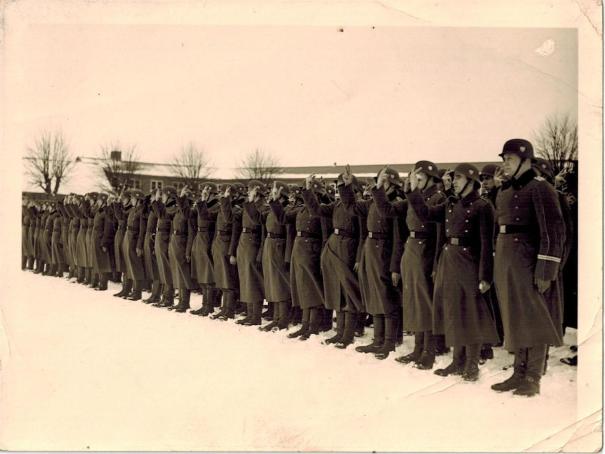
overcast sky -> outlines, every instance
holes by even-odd
[[[531,137],[547,116],[555,113],[577,115],[577,41],[575,29],[349,27],[303,27],[116,25],[30,25],[18,42],[6,41],[6,80],[7,144],[21,154],[40,130],[62,128],[75,155],[95,156],[103,143],[119,140],[123,145],[136,144],[143,161],[165,162],[190,140],[204,148],[216,168],[236,167],[245,154],[257,147],[276,155],[283,165],[314,165],[412,162],[423,158],[435,161],[494,161],[504,141],[510,137]]]

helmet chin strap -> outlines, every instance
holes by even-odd
[[[467,181],[461,190],[457,193],[458,197],[460,197],[461,198],[463,193],[464,193],[469,184],[472,180],[471,180],[467,178]]]
[[[514,173],[511,177],[512,178],[516,178],[517,174],[519,171],[524,161],[524,159],[520,159],[520,161]]]

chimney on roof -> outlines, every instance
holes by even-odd
[[[115,161],[121,161],[121,151],[117,150],[113,150],[110,154],[110,158]]]

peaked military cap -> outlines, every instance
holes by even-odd
[[[466,163],[461,163],[454,169],[454,173],[457,173],[465,176],[469,179],[476,181],[479,181],[479,173],[478,169],[474,165]]]
[[[421,171],[428,175],[436,178],[440,178],[439,171],[438,167],[432,162],[428,161],[419,161],[414,165],[414,170]]]
[[[534,158],[534,152],[532,144],[528,141],[524,139],[511,139],[506,141],[503,147],[502,152],[498,155],[502,157],[506,154],[514,154],[518,156],[523,159],[530,159]]]
[[[494,177],[496,172],[499,168],[499,166],[495,164],[486,164],[481,170],[480,175],[489,176]]]

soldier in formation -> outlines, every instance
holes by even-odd
[[[571,201],[549,163],[534,157],[531,142],[515,138],[504,143],[501,166],[487,165],[480,170],[467,163],[442,171],[431,161],[418,161],[406,180],[388,166],[379,172],[373,184],[363,185],[347,166],[331,186],[311,174],[300,186],[274,181],[271,188],[257,180],[222,185],[205,181],[196,195],[186,185],[179,193],[171,186],[148,193],[124,189],[113,195],[94,192],[45,201],[23,200],[21,268],[49,276],[60,276],[104,292],[110,280],[122,284],[122,290],[113,296],[139,302],[145,289],[151,294],[142,302],[181,313],[191,309],[191,292],[201,292],[202,306],[190,313],[222,321],[233,319],[242,326],[256,326],[267,332],[278,332],[301,324],[286,337],[301,340],[334,329],[322,342],[343,349],[354,343],[366,325],[373,327],[373,342],[355,349],[384,360],[402,343],[404,331],[414,333],[414,349],[395,360],[427,370],[433,368],[436,355],[453,349],[450,365],[434,371],[438,376],[458,375],[469,382],[478,381],[480,364],[493,357],[492,347],[501,345],[514,355],[513,375],[491,388],[529,397],[540,393],[540,380],[546,370],[549,346],[561,346],[564,326],[573,326],[573,306],[562,297],[570,292],[566,279],[575,272],[574,243],[577,237]],[[263,314],[270,322],[263,326]]]

